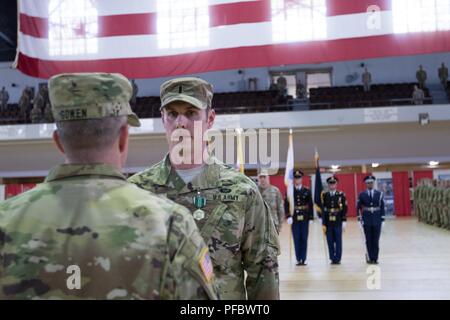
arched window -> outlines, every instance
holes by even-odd
[[[282,42],[303,41],[325,39],[327,35],[326,4],[326,0],[272,0],[272,20],[273,40],[276,42]]]
[[[395,33],[424,32],[429,32],[443,30],[450,30],[450,0],[392,0],[393,25]]]
[[[98,52],[98,42],[97,38],[98,32],[98,13],[94,0],[49,0],[49,55],[54,56],[69,55],[94,54]]]
[[[208,0],[194,0],[190,1],[182,0],[157,0],[157,34],[158,48],[162,49],[179,48],[191,48],[209,46],[209,11]]]

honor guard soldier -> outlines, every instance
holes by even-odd
[[[366,245],[367,249],[366,260],[368,264],[378,264],[379,246],[379,242],[382,225],[384,222],[385,208],[383,196],[382,192],[374,189],[374,183],[376,179],[373,175],[369,175],[364,178],[367,189],[359,194],[357,204],[357,208],[358,220],[363,228],[366,240]]]
[[[293,216],[288,217],[288,223],[292,225],[292,230],[297,262],[297,266],[306,265],[307,249],[307,244],[309,228],[309,223],[313,221],[313,204],[311,191],[303,186],[302,183],[303,172],[299,170],[294,171],[293,202],[294,200]],[[288,203],[286,212],[291,212],[289,209],[289,203]]]
[[[328,177],[327,182],[330,191],[321,193],[322,217],[322,223],[324,232],[326,235],[329,252],[329,256],[332,264],[340,264],[342,253],[342,233],[346,227],[347,201],[344,193],[337,190],[338,177]]]

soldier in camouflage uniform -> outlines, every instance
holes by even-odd
[[[27,87],[23,90],[23,91],[18,103],[19,113],[20,120],[24,122],[24,124],[27,120],[27,112],[32,100],[32,93],[31,88]]]
[[[212,265],[207,248],[188,210],[169,200],[147,192],[127,182],[120,170],[126,159],[128,147],[128,125],[140,126],[139,118],[131,111],[129,103],[132,88],[128,80],[119,74],[65,74],[50,78],[50,96],[57,128],[54,134],[55,143],[66,159],[66,164],[58,166],[51,171],[44,183],[29,191],[0,204],[0,299],[215,299],[216,295]]]
[[[46,123],[53,123],[54,121],[53,115],[51,107],[51,104],[48,102],[45,107],[43,117],[43,122]]]
[[[446,181],[446,187],[444,191],[444,211],[445,228],[449,229],[450,231],[450,181]]]
[[[279,235],[285,214],[284,211],[284,204],[283,197],[280,191],[277,187],[270,184],[269,175],[268,170],[262,169],[258,176],[259,190],[264,200],[268,205],[271,211],[272,218]]]
[[[35,124],[40,123],[41,123],[42,119],[42,112],[40,108],[39,108],[35,105],[31,111],[30,113],[30,117],[31,123]]]
[[[215,113],[211,105],[213,93],[212,85],[199,78],[188,77],[166,81],[161,87],[161,101],[162,119],[169,145],[169,153],[163,160],[144,171],[133,176],[129,180],[144,189],[164,195],[191,210],[202,235],[209,247],[221,298],[226,299],[279,299],[278,260],[279,246],[277,233],[268,208],[261,196],[256,185],[251,179],[222,163],[216,158],[206,152],[207,144],[202,138],[204,133],[214,125]],[[183,151],[183,162],[179,158],[179,137],[174,137],[182,132],[192,138],[202,140],[198,152],[193,152],[192,143]],[[200,127],[201,131],[194,135],[194,126]],[[206,159],[201,156],[206,154]]]

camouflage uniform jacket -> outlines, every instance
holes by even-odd
[[[126,178],[114,167],[104,164],[87,165],[61,165],[52,170],[44,183],[25,193],[0,203],[0,299],[199,299],[216,298],[212,264],[209,259],[208,250],[188,210],[168,200],[152,194],[126,182]],[[69,268],[79,268],[80,288],[69,286]]]
[[[129,180],[140,187],[153,192],[164,195],[194,212],[197,208],[193,205],[193,197],[199,193],[206,199],[206,206],[201,209],[205,212],[205,217],[196,222],[205,241],[209,247],[221,299],[279,299],[279,285],[277,256],[279,252],[279,246],[277,234],[267,206],[263,200],[255,183],[244,175],[222,164],[215,158],[210,158],[201,173],[186,185],[179,175],[171,167],[170,160],[167,154],[165,159],[146,170],[133,176]],[[247,273],[247,277],[244,276],[244,269]]]
[[[278,232],[280,231],[281,224],[285,215],[284,210],[284,203],[282,194],[276,186],[270,185],[266,189],[259,187],[259,190],[265,202],[269,205],[273,221]]]

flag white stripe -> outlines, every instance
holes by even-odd
[[[209,29],[209,45],[205,47],[200,47],[169,49],[159,49],[157,35],[135,35],[97,38],[98,50],[96,54],[64,55],[49,55],[49,39],[37,38],[20,33],[19,42],[20,51],[29,56],[45,60],[66,61],[130,58],[166,56],[229,48],[278,44],[283,43],[274,41],[272,34],[272,22],[262,22],[214,27]],[[325,40],[333,40],[384,35],[393,33],[391,23],[382,23],[380,29],[370,29],[366,27],[366,14],[352,14],[350,15],[328,17],[328,35]],[[391,11],[384,11],[382,15],[382,21],[390,21]],[[75,46],[76,40],[64,40],[64,46]],[[337,25],[342,26],[337,29]]]
[[[157,0],[97,0],[93,1],[96,5],[97,12],[99,16],[105,16],[131,14],[150,13],[157,12]],[[37,17],[48,18],[49,16],[48,8],[51,0],[20,0],[20,12],[32,16]],[[236,3],[241,2],[248,2],[261,1],[259,0],[248,0],[244,1],[240,0],[209,0],[208,3],[209,6],[215,5]],[[69,0],[72,1],[80,1],[78,0]]]

